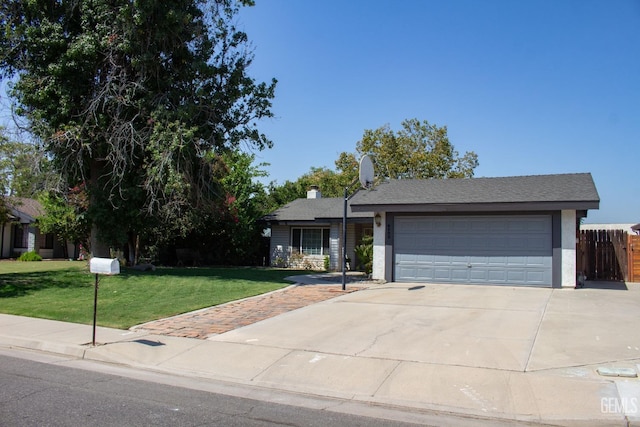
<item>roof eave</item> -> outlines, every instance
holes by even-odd
[[[599,209],[599,201],[555,201],[551,202],[521,202],[477,203],[423,204],[351,204],[352,212],[422,212],[426,213],[447,212],[490,212],[513,211],[542,211],[565,210],[578,210]]]
[[[15,219],[21,223],[33,223],[36,221],[35,218],[28,214],[17,209],[13,208],[12,208],[10,213]]]
[[[266,222],[271,226],[273,225],[294,226],[317,226],[330,225],[330,221],[326,220],[271,220]]]

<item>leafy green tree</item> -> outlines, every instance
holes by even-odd
[[[306,192],[308,188],[308,183],[305,177],[301,177],[294,181],[287,180],[282,184],[272,181],[267,187],[270,212],[296,199],[306,197]]]
[[[69,186],[86,183],[91,205],[88,214],[92,223],[92,251],[99,256],[109,255],[104,244],[114,244],[113,239],[123,239],[108,232],[115,228],[128,231],[139,227],[141,219],[166,226],[172,221],[179,220],[176,232],[193,229],[198,212],[224,202],[216,172],[216,152],[238,149],[241,142],[261,150],[272,145],[256,124],[259,119],[272,116],[271,105],[276,82],[258,83],[246,73],[253,59],[247,35],[235,27],[234,20],[240,6],[233,0],[179,0],[168,2],[147,2],[124,0],[103,0],[87,1],[5,0],[0,6],[0,68],[3,77],[16,78],[11,90],[16,113],[26,119],[35,138],[41,141]],[[251,5],[252,1],[241,1],[240,5]]]
[[[367,236],[362,237],[360,244],[355,247],[354,250],[358,263],[358,267],[367,274],[371,275],[373,264],[373,236]]]
[[[359,160],[365,153],[373,156],[378,178],[403,179],[415,178],[419,179],[438,178],[468,178],[473,176],[474,170],[478,165],[477,155],[473,152],[467,152],[462,156],[455,150],[447,135],[447,128],[429,124],[426,120],[421,122],[416,119],[402,121],[402,129],[396,132],[386,125],[374,130],[365,130],[362,139],[356,143],[356,153],[342,152],[335,162],[336,172],[326,168],[313,168],[295,181],[286,181],[283,185],[269,184],[269,194],[274,209],[298,198],[305,197],[306,191],[311,185],[318,185],[325,197],[343,197],[344,188],[353,184],[358,179]]]
[[[264,164],[254,165],[255,155],[230,151],[222,154],[222,159],[227,166],[229,173],[221,180],[222,188],[226,194],[227,207],[232,218],[225,230],[228,234],[228,244],[226,245],[229,249],[228,259],[237,264],[259,264],[262,262],[258,258],[260,254],[261,241],[264,225],[260,222],[260,218],[267,213],[266,208],[266,193],[263,185],[257,179],[268,175],[262,168]]]
[[[356,159],[356,155],[352,153],[342,152],[339,156],[335,163],[336,168],[337,172],[341,177],[341,184],[348,185],[356,181],[359,177],[359,159]]]
[[[473,176],[474,170],[478,164],[477,155],[473,152],[467,152],[462,156],[455,150],[447,135],[447,128],[430,124],[425,120],[421,122],[417,119],[409,119],[402,122],[400,131],[395,132],[387,125],[374,130],[365,130],[362,138],[356,145],[357,154],[372,154],[375,160],[376,170],[380,176],[393,179],[468,178]]]
[[[52,191],[41,193],[38,199],[46,212],[37,219],[38,225],[41,231],[45,233],[52,233],[63,241],[64,258],[68,258],[67,247],[67,242],[71,242],[77,244],[87,245],[90,229],[90,225],[87,218],[88,198],[85,190],[81,186],[68,190],[65,194],[57,194]]]
[[[55,186],[59,180],[59,176],[51,169],[51,164],[42,151],[35,144],[13,141],[8,137],[4,128],[0,127],[0,183],[2,194],[7,196],[22,197],[36,197],[38,193],[51,186]]]
[[[254,164],[255,155],[231,150],[216,156],[215,164],[217,168],[216,174],[219,185],[220,201],[212,209],[208,208],[193,212],[193,217],[186,221],[194,226],[190,229],[176,232],[172,229],[182,223],[178,220],[154,225],[152,234],[142,236],[144,252],[155,254],[157,259],[164,263],[174,263],[180,260],[187,265],[193,261],[204,264],[254,265],[262,263],[261,254],[262,236],[264,225],[259,219],[269,211],[264,185],[258,179],[267,175],[262,168],[264,164]],[[190,260],[180,259],[178,252],[189,255]]]
[[[286,181],[280,185],[274,182],[270,183],[268,189],[271,211],[279,207],[296,199],[306,197],[306,193],[311,186],[317,186],[321,191],[323,197],[343,197],[345,187],[353,183],[355,178],[357,178],[357,161],[355,165],[355,174],[351,168],[346,173],[342,172],[337,172],[324,167],[320,168],[312,167],[309,172],[300,177],[295,181]],[[340,163],[336,162],[336,166]]]

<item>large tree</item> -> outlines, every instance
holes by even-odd
[[[362,139],[356,144],[356,150],[359,155],[370,154],[375,158],[376,172],[382,177],[393,179],[463,178],[471,178],[478,164],[477,155],[473,152],[467,152],[461,157],[449,140],[446,126],[439,127],[425,120],[421,122],[417,119],[408,119],[401,122],[401,129],[396,132],[386,125],[374,130],[365,130]]]
[[[247,35],[235,27],[234,22],[239,6],[235,0],[183,0],[161,1],[115,0],[4,0],[0,6],[0,67],[3,77],[14,79],[11,93],[15,101],[16,113],[27,119],[32,133],[51,155],[58,170],[63,173],[68,187],[86,182],[90,197],[89,215],[94,225],[92,232],[92,252],[105,257],[105,243],[123,242],[125,233],[140,227],[146,218],[155,223],[180,222],[173,230],[189,230],[193,211],[223,203],[225,199],[219,181],[217,152],[240,149],[241,143],[260,150],[272,144],[257,128],[256,120],[273,115],[270,110],[276,82],[258,83],[246,73],[253,57]],[[252,1],[240,1],[244,6]]]
[[[265,164],[254,165],[255,155],[251,154],[232,152],[222,154],[222,161],[227,165],[228,173],[221,181],[222,187],[226,195],[226,214],[230,219],[224,229],[212,227],[213,236],[211,243],[219,248],[226,250],[225,254],[219,254],[218,264],[224,260],[232,264],[251,265],[259,265],[263,262],[260,258],[264,224],[259,219],[268,212],[265,207],[266,199],[266,193],[263,185],[257,179],[268,175],[262,168]]]
[[[63,258],[75,257],[80,254],[71,254],[67,253],[67,243],[79,244],[82,247],[86,247],[89,234],[89,226],[86,215],[88,205],[88,201],[86,193],[82,187],[75,187],[63,193],[57,193],[53,191],[45,192],[41,193],[38,198],[44,209],[44,213],[37,218],[38,226],[41,232],[53,234],[62,241]]]
[[[356,153],[342,152],[335,162],[336,171],[325,168],[311,167],[310,171],[294,181],[287,181],[280,185],[272,182],[269,187],[269,195],[274,209],[298,198],[305,197],[306,190],[312,185],[318,186],[325,197],[343,197],[344,188],[353,184],[358,178],[359,159],[365,154],[372,155],[375,163],[377,179],[392,179],[465,178],[473,177],[474,170],[478,165],[477,155],[473,152],[466,152],[461,157],[449,140],[446,127],[439,127],[417,119],[410,119],[402,122],[402,128],[396,132],[386,125],[376,129],[364,131],[362,139],[356,143]]]
[[[34,197],[45,189],[58,183],[58,175],[52,170],[50,162],[42,151],[34,144],[14,140],[4,128],[0,126],[0,192],[2,196],[27,197]]]

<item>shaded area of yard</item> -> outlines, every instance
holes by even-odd
[[[155,271],[141,272],[124,268],[119,276],[101,276],[98,301],[98,325],[125,329],[137,324],[272,291],[290,285],[283,277],[306,272],[288,270],[257,268],[159,268]],[[93,300],[95,275],[89,273],[86,262],[48,261],[27,263],[11,262],[0,262],[0,312],[10,314],[88,324],[93,322]]]

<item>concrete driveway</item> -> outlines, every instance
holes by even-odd
[[[615,399],[616,403],[640,398],[640,384],[637,379],[623,379],[599,376],[595,370],[599,367],[635,367],[640,359],[640,284],[607,286],[620,289],[554,289],[494,286],[432,285],[392,283],[381,285],[310,306],[210,338],[211,341],[249,345],[264,348],[287,350],[286,355],[252,380],[256,383],[296,390],[302,383],[306,392],[329,393],[341,390],[352,396],[373,396],[388,403],[407,404],[442,410],[466,408],[472,414],[510,413],[527,420],[575,418],[578,413],[584,420],[607,419],[608,408],[603,409],[603,399]],[[621,415],[633,418],[639,415],[633,407],[618,408],[609,415],[618,422]]]
[[[640,359],[640,285],[630,286],[627,291],[591,288],[578,290],[491,286],[392,284],[381,285],[301,309],[211,338],[215,340],[320,352],[349,356],[358,356],[526,372]]]

